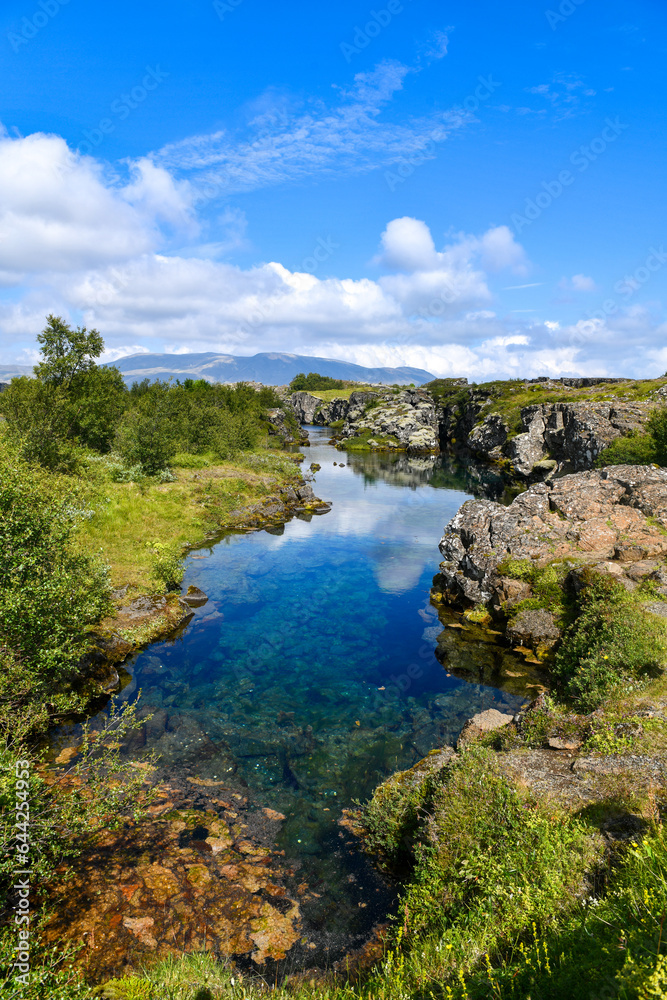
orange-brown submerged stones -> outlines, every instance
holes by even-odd
[[[302,939],[300,901],[309,898],[307,890],[298,900],[291,898],[287,883],[294,873],[273,846],[284,817],[273,810],[258,808],[238,791],[216,783],[218,787],[205,787],[211,801],[208,810],[173,809],[173,800],[179,798],[178,789],[167,789],[162,808],[171,811],[141,825],[129,825],[122,832],[101,834],[94,848],[77,861],[75,878],[60,885],[49,901],[53,915],[45,931],[49,943],[84,945],[77,959],[89,976],[101,978],[119,974],[128,966],[138,967],[149,959],[178,953],[210,950],[223,957],[248,956],[261,967],[267,960],[282,960],[293,945]]]

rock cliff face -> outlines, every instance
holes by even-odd
[[[563,378],[556,382],[543,379],[472,386],[460,379],[440,380],[420,389],[383,389],[354,391],[349,399],[336,399],[327,403],[306,392],[293,393],[289,400],[299,422],[324,425],[345,422],[338,436],[343,445],[366,446],[372,450],[397,450],[435,453],[444,449],[467,461],[471,458],[494,464],[505,478],[532,481],[593,468],[601,453],[620,436],[642,430],[656,402],[662,402],[667,392],[667,382],[660,380],[647,384],[653,395],[638,401],[633,398],[639,384],[627,382],[627,392],[619,391],[618,384],[625,380],[605,378]],[[608,382],[616,396],[606,401],[598,399]],[[520,402],[536,397],[541,401],[521,407]],[[553,402],[544,402],[545,395],[553,397]]]
[[[439,452],[439,409],[430,393],[424,390],[407,389],[397,392],[374,394],[373,405],[368,407],[368,400],[355,400],[349,409],[341,435],[341,442],[348,442],[355,438],[366,437],[369,447],[390,449],[394,448],[411,452]]]
[[[662,587],[667,581],[659,560],[667,551],[667,470],[638,466],[617,466],[569,475],[550,483],[538,483],[517,497],[508,508],[489,500],[467,501],[448,525],[440,544],[443,560],[435,586],[451,600],[467,604],[488,604],[498,606],[527,596],[528,584],[503,576],[502,564],[505,559],[529,560],[539,567],[556,560],[572,560],[574,564],[584,563],[617,577],[630,588],[645,576],[653,576]]]
[[[378,394],[372,391],[360,390],[352,393],[348,399],[342,398],[335,398],[327,403],[318,397],[304,391],[292,393],[289,400],[297,418],[300,423],[326,426],[347,418],[350,412],[363,412],[364,405],[376,398]]]
[[[523,476],[529,476],[536,465],[546,459],[553,459],[561,470],[566,467],[574,472],[591,468],[601,452],[620,436],[634,430],[639,430],[648,417],[651,407],[648,403],[600,403],[575,402],[547,404],[526,407],[520,412],[524,431],[509,441],[505,451],[512,462],[516,472]],[[484,423],[498,419],[491,414]]]

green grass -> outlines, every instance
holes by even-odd
[[[335,399],[349,399],[352,393],[358,391],[381,391],[387,387],[375,387],[370,385],[358,384],[353,384],[341,389],[322,390],[318,390],[310,392],[311,395],[326,402],[330,402]]]
[[[196,456],[200,461],[195,465],[189,463],[187,468],[174,466],[175,481],[162,484],[149,480],[138,483],[115,483],[106,481],[97,485],[93,504],[94,516],[82,525],[79,534],[79,545],[83,551],[98,553],[110,566],[113,585],[117,587],[127,584],[138,590],[155,590],[154,561],[150,545],[157,541],[174,551],[181,551],[183,547],[200,541],[206,532],[227,527],[234,511],[266,498],[279,486],[294,482],[299,475],[296,464],[284,455],[260,452],[241,455],[233,462],[212,464],[211,456]]]
[[[629,592],[612,578],[585,572],[582,578],[584,586],[579,597],[576,616],[566,631],[551,668],[552,675],[561,693],[579,709],[594,710],[616,690],[641,689],[649,677],[660,675],[667,662],[667,631],[664,621],[645,611],[637,595]]]

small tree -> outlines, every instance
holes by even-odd
[[[95,359],[101,355],[104,349],[104,340],[96,329],[88,331],[85,327],[74,330],[59,317],[49,314],[47,318],[47,325],[37,339],[41,346],[42,361],[35,366],[34,371],[37,378],[44,383],[71,388],[74,379],[96,367]]]
[[[160,382],[155,382],[139,398],[132,409],[125,416],[118,431],[117,440],[118,450],[129,465],[140,465],[143,471],[149,475],[154,475],[167,467],[177,450],[177,442],[171,420],[170,393],[170,385]]]
[[[118,369],[97,366],[95,360],[105,348],[99,331],[80,328],[74,330],[59,317],[48,315],[46,327],[37,339],[41,346],[42,360],[34,367],[35,379],[15,378],[0,399],[2,411],[6,418],[9,436],[25,459],[56,471],[73,471],[77,462],[79,444],[104,452],[108,450],[113,440],[118,422],[125,407],[128,393]]]

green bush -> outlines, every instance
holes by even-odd
[[[156,381],[135,402],[133,406],[125,413],[117,434],[117,448],[128,466],[139,465],[146,474],[154,475],[166,468],[176,452],[178,447],[170,412],[169,385]]]
[[[311,372],[307,374],[299,373],[293,378],[289,385],[291,391],[311,391],[334,389],[344,389],[344,381]]]
[[[648,422],[648,429],[653,439],[655,451],[655,456],[654,461],[661,466],[667,466],[667,406],[663,405],[654,410]]]
[[[74,330],[60,318],[50,315],[44,330],[37,338],[41,346],[42,360],[34,367],[35,378],[14,378],[0,400],[0,406],[6,420],[9,437],[25,459],[57,471],[75,471],[79,458],[79,445],[105,452],[111,447],[118,421],[125,407],[128,395],[120,372],[114,368],[99,368],[94,360],[103,351],[103,341],[98,332],[79,328]]]
[[[593,710],[615,690],[622,686],[635,685],[648,675],[657,675],[663,667],[667,650],[664,624],[642,610],[635,598],[613,579],[593,573],[586,573],[583,578],[584,587],[578,598],[578,611],[576,619],[566,630],[551,670],[559,691],[583,711]]]
[[[74,538],[77,524],[89,515],[81,489],[77,490],[70,479],[62,480],[18,460],[0,459],[0,645],[4,659],[0,673],[0,700],[4,711],[20,713],[22,705],[33,703],[45,711],[58,710],[76,674],[76,664],[87,648],[89,630],[111,609],[108,568],[95,559],[75,551]]]
[[[163,543],[153,542],[147,544],[151,554],[153,576],[157,581],[165,586],[167,590],[177,590],[182,582],[184,574],[183,560],[179,553],[174,552],[171,547]]]
[[[658,459],[658,452],[655,440],[652,435],[647,433],[642,434],[634,431],[627,435],[616,439],[609,447],[603,450],[596,460],[596,467],[602,467],[610,465],[623,465],[627,464],[646,465],[657,463]]]

